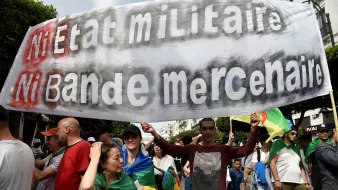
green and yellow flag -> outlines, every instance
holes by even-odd
[[[265,141],[267,142],[271,141],[273,138],[281,135],[287,132],[291,129],[290,125],[285,118],[281,112],[278,108],[276,108],[263,112],[258,113],[258,117],[260,115],[261,121],[258,126],[266,128],[270,137]],[[235,117],[230,117],[231,120],[234,120],[246,123],[250,123],[250,116],[233,116]]]

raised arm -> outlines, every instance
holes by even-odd
[[[101,143],[96,143],[98,144],[94,144],[90,151],[90,154],[91,160],[87,170],[86,171],[82,179],[79,190],[93,190],[95,185],[95,181],[97,173],[97,169],[99,164],[101,153]]]
[[[159,147],[170,155],[174,157],[179,157],[187,159],[189,159],[189,153],[188,149],[191,145],[184,146],[180,146],[174,145],[168,142],[159,135],[150,124],[145,122],[141,122],[141,124],[142,128],[145,133],[151,133],[154,137],[154,141]]]
[[[250,155],[253,151],[256,144],[257,139],[258,135],[258,127],[257,127],[260,121],[260,118],[254,113],[255,114],[251,114],[250,119],[251,117],[251,122],[250,120],[251,126],[250,132],[246,145],[241,147],[230,147],[230,157],[231,159],[243,157]]]
[[[154,137],[152,140],[148,142],[145,146],[145,150],[148,151],[149,155],[150,154],[150,150],[151,146],[154,141]]]

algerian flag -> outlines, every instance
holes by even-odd
[[[258,113],[259,118],[260,116],[261,121],[258,125],[258,126],[266,128],[270,136],[266,141],[267,142],[271,141],[273,138],[281,135],[287,132],[291,129],[290,125],[281,112],[278,108],[276,108],[263,112]],[[246,123],[250,123],[250,116],[235,116],[229,118],[232,120],[240,121]]]

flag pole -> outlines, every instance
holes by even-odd
[[[333,91],[330,91],[330,95],[332,106],[334,118],[335,123],[335,127],[338,132],[338,121],[336,107],[334,98]]]

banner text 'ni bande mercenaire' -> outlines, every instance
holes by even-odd
[[[329,73],[316,17],[310,5],[274,0],[251,1],[247,0],[161,1],[132,4],[66,16],[62,18],[54,19],[30,28],[25,37],[2,91],[0,103],[9,109],[42,113],[127,121],[155,121],[216,116],[243,115],[255,111],[260,111],[289,104],[327,94],[331,89]]]

